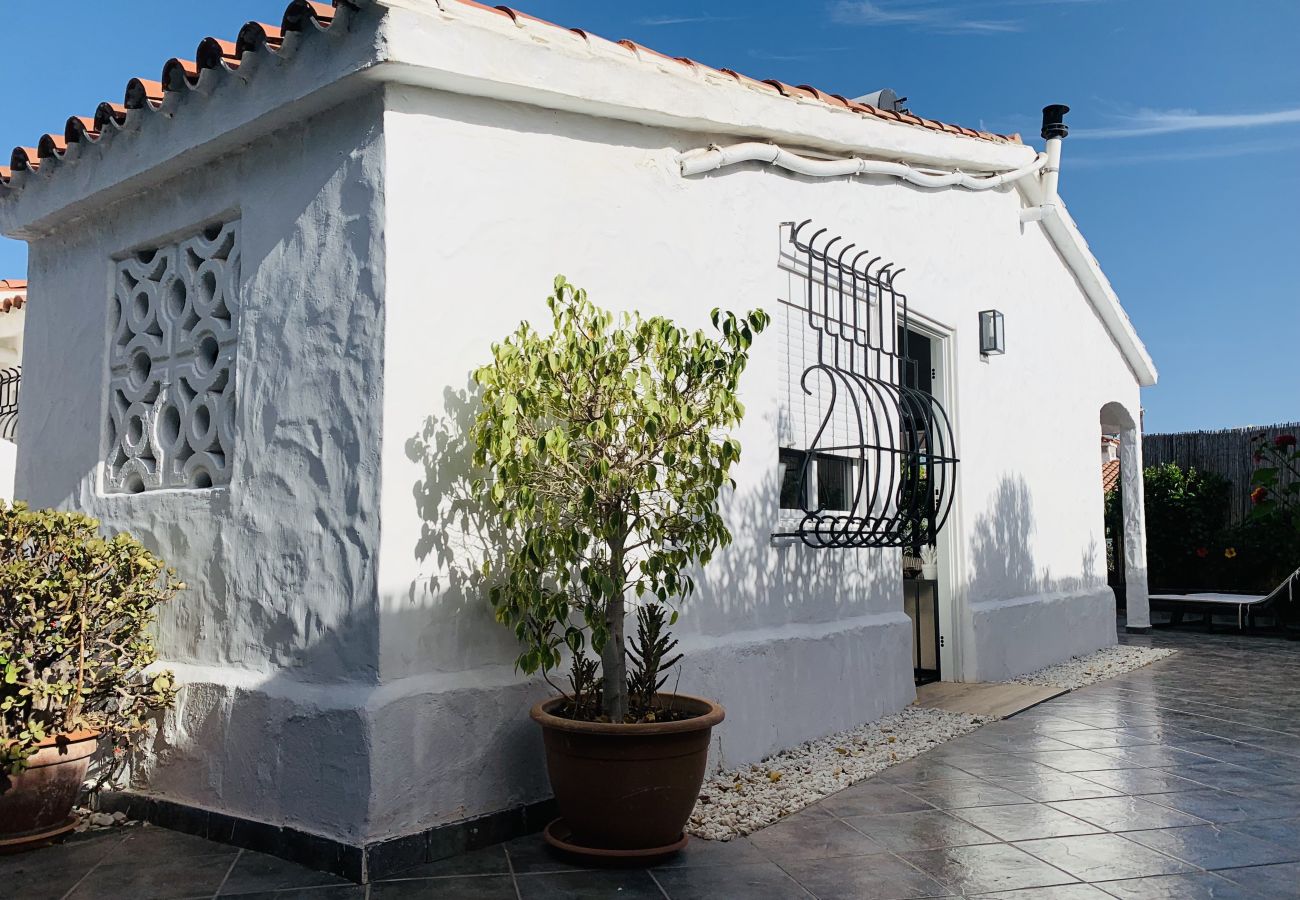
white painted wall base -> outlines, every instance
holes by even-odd
[[[1117,643],[1115,600],[1111,587],[1103,585],[1090,591],[1045,594],[972,604],[970,634],[976,662],[972,680],[989,682],[1002,681]]]
[[[541,679],[520,682],[506,666],[466,676],[420,675],[381,686],[355,682],[326,686],[236,670],[184,665],[173,668],[184,686],[179,703],[139,773],[155,796],[255,820],[287,825],[354,844],[376,842],[549,797],[539,731],[527,714],[531,705],[553,693]],[[711,749],[710,768],[741,766],[804,741],[872,720],[913,701],[909,622],[898,613],[779,632],[740,633],[722,643],[693,642],[681,683],[722,703],[729,714]],[[833,696],[835,702],[811,702],[814,695]]]

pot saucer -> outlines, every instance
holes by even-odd
[[[654,861],[676,853],[685,847],[689,840],[689,836],[683,833],[678,840],[660,847],[632,849],[615,849],[587,847],[573,842],[571,830],[562,818],[556,818],[547,825],[543,832],[544,840],[552,847],[564,853],[595,863],[614,865],[638,862],[642,863]]]
[[[11,836],[0,839],[0,855],[12,854],[39,847],[51,842],[73,831],[77,824],[77,816],[70,816],[64,822],[54,827],[37,832]]]

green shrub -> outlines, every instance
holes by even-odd
[[[1208,587],[1225,552],[1223,542],[1228,524],[1231,482],[1214,473],[1201,472],[1193,468],[1184,469],[1173,463],[1146,467],[1144,477],[1149,583],[1156,588]]]
[[[9,505],[0,500],[0,773],[18,773],[45,738],[84,729],[95,730],[121,754],[141,736],[151,715],[172,703],[174,692],[170,673],[147,670],[158,658],[151,633],[156,607],[185,587],[171,570],[128,534],[102,539],[96,520],[77,513],[29,510],[25,504]]]

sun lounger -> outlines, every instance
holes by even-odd
[[[1155,594],[1150,596],[1151,609],[1167,611],[1171,617],[1170,626],[1180,625],[1184,616],[1188,612],[1202,613],[1206,625],[1213,626],[1213,615],[1236,613],[1239,630],[1251,627],[1260,615],[1271,615],[1278,624],[1282,624],[1283,618],[1279,610],[1280,606],[1294,604],[1300,591],[1300,570],[1296,570],[1269,594],[1256,595],[1216,592],[1198,592]]]

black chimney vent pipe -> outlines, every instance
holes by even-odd
[[[1043,139],[1048,140],[1054,138],[1065,138],[1069,132],[1069,128],[1063,121],[1070,108],[1062,104],[1053,104],[1043,108],[1043,113],[1041,135]]]

